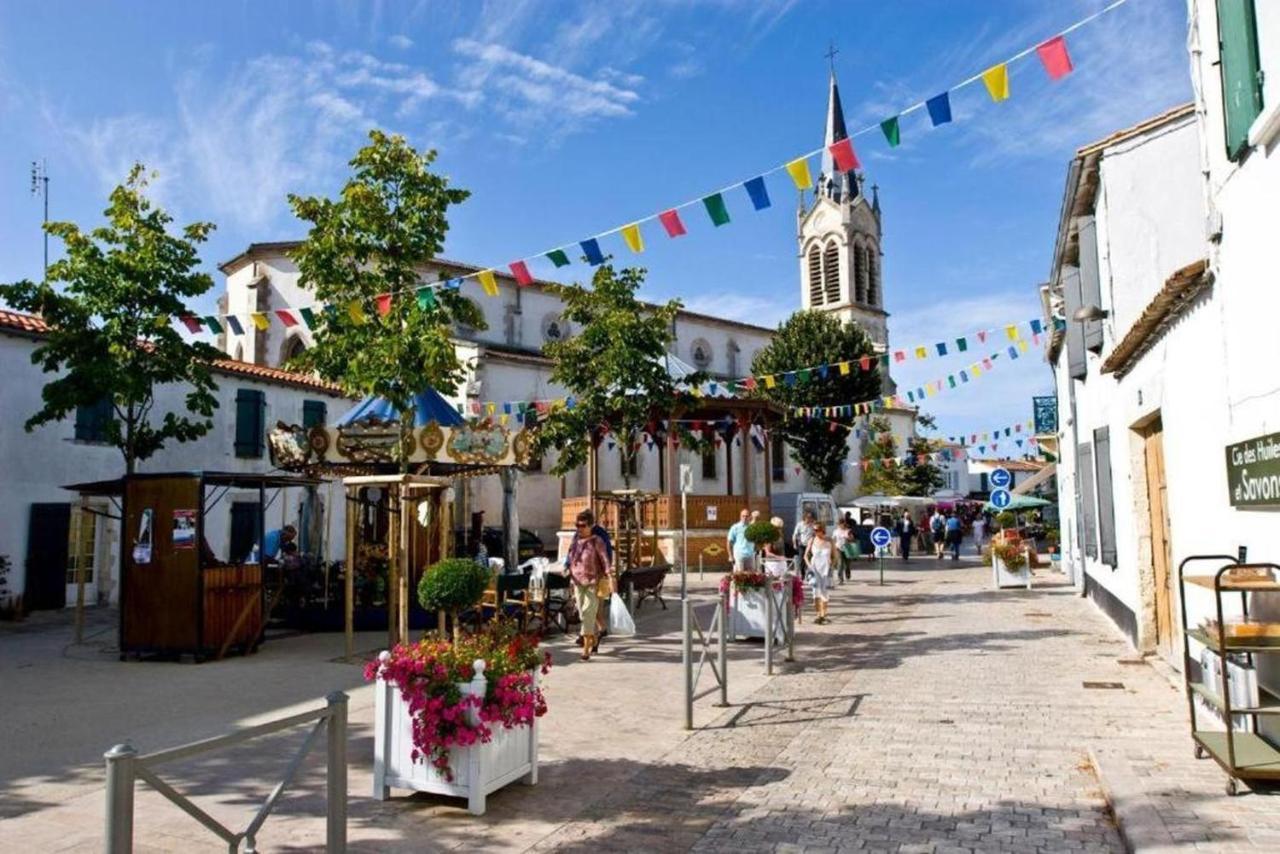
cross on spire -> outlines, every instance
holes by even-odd
[[[829,42],[829,50],[824,54],[829,61],[831,73],[834,75],[834,57],[838,54],[839,50],[834,46],[834,42]]]

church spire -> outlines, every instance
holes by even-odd
[[[824,195],[839,200],[848,184],[843,175],[837,172],[833,158],[828,147],[848,137],[834,66],[834,56],[836,51],[833,45],[827,55],[832,62],[829,80],[829,93],[821,173],[819,180],[819,195]],[[857,189],[851,189],[855,194]]]

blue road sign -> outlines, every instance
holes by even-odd
[[[1008,507],[1012,501],[1011,493],[1007,489],[1000,488],[991,491],[989,500],[993,506],[1002,510]]]
[[[892,540],[892,534],[887,528],[880,526],[876,526],[870,534],[870,539],[873,545],[880,549],[888,546]]]
[[[1006,489],[1012,485],[1012,477],[1009,471],[1004,468],[995,468],[989,475],[989,482],[992,487],[996,489]]]

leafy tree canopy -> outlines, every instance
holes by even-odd
[[[86,232],[71,222],[49,222],[44,229],[64,243],[65,256],[50,265],[45,282],[21,281],[0,286],[0,298],[16,309],[40,314],[52,329],[31,356],[44,372],[60,374],[42,388],[42,407],[26,421],[26,430],[63,418],[76,409],[110,402],[111,417],[105,425],[105,440],[122,452],[126,473],[134,473],[138,461],[148,459],[169,441],[188,442],[207,433],[217,401],[208,361],[220,355],[211,345],[184,341],[169,319],[188,313],[187,301],[205,293],[214,285],[210,276],[199,271],[198,244],[203,243],[215,226],[197,221],[171,234],[172,217],[145,197],[149,177],[141,164],[135,164],[125,181],[110,193],[105,225]],[[186,387],[185,412],[154,412],[156,386],[178,383]]]
[[[447,179],[430,171],[435,151],[418,152],[399,135],[390,136],[376,129],[369,133],[370,142],[351,159],[352,175],[337,198],[288,196],[296,216],[312,224],[306,239],[292,254],[304,282],[328,308],[320,320],[314,346],[295,359],[299,367],[313,370],[352,393],[382,396],[403,413],[409,413],[414,395],[429,386],[446,395],[452,394],[464,375],[451,338],[453,322],[484,329],[486,325],[475,305],[455,292],[441,288],[420,290],[422,269],[441,250],[448,227],[448,208],[469,198],[468,191],[450,187]],[[389,311],[375,310],[378,297],[390,294]]]
[[[648,305],[635,297],[646,276],[642,268],[615,269],[608,262],[597,269],[589,288],[578,285],[562,287],[563,316],[574,328],[573,336],[546,346],[546,351],[554,360],[551,381],[563,387],[574,400],[574,408],[558,407],[549,412],[539,427],[536,446],[539,453],[554,449],[560,452],[552,472],[561,476],[586,463],[590,438],[607,428],[618,444],[623,458],[624,481],[629,487],[631,466],[642,432],[651,421],[672,412],[690,399],[684,385],[671,377],[665,356],[672,339],[672,323],[682,304],[675,300],[662,305]],[[690,386],[702,381],[700,373],[683,381]]]
[[[786,408],[844,405],[876,398],[881,386],[877,360],[871,370],[862,370],[856,363],[861,357],[873,355],[872,343],[855,323],[844,323],[828,312],[799,311],[782,323],[769,344],[757,354],[751,367],[754,375],[777,375],[805,368],[816,368],[798,376],[792,386],[778,380],[773,388],[759,388],[758,393]],[[850,427],[842,424],[832,429],[829,419],[807,419],[792,415],[774,429],[781,432],[797,461],[824,491],[831,491],[842,479],[841,463],[847,458]],[[847,361],[853,363],[847,375],[840,374],[836,364]],[[823,379],[815,366],[828,365],[827,376]]]

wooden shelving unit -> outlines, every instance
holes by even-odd
[[[1249,618],[1250,595],[1280,593],[1280,565],[1270,563],[1241,565],[1229,556],[1207,555],[1187,558],[1179,566],[1184,655],[1184,678],[1189,707],[1191,731],[1197,758],[1212,757],[1228,775],[1226,790],[1229,795],[1237,794],[1239,781],[1280,781],[1280,749],[1257,734],[1259,716],[1280,715],[1280,697],[1258,685],[1258,704],[1243,707],[1232,705],[1230,689],[1231,657],[1243,656],[1247,667],[1254,667],[1256,655],[1280,654],[1280,634],[1230,636],[1224,616],[1223,597],[1239,594],[1242,618]],[[1187,599],[1189,588],[1212,592],[1217,628],[1213,631],[1189,626],[1187,620]],[[1219,685],[1210,685],[1211,673],[1204,673],[1200,679],[1193,678],[1191,643],[1199,644],[1221,659],[1221,680]],[[1197,722],[1196,697],[1222,716],[1225,731],[1202,729]],[[1213,575],[1185,575],[1186,565],[1197,561],[1213,561],[1224,565]],[[1252,720],[1254,732],[1236,731],[1235,716],[1249,716]],[[1266,578],[1245,576],[1259,570],[1265,570]]]

